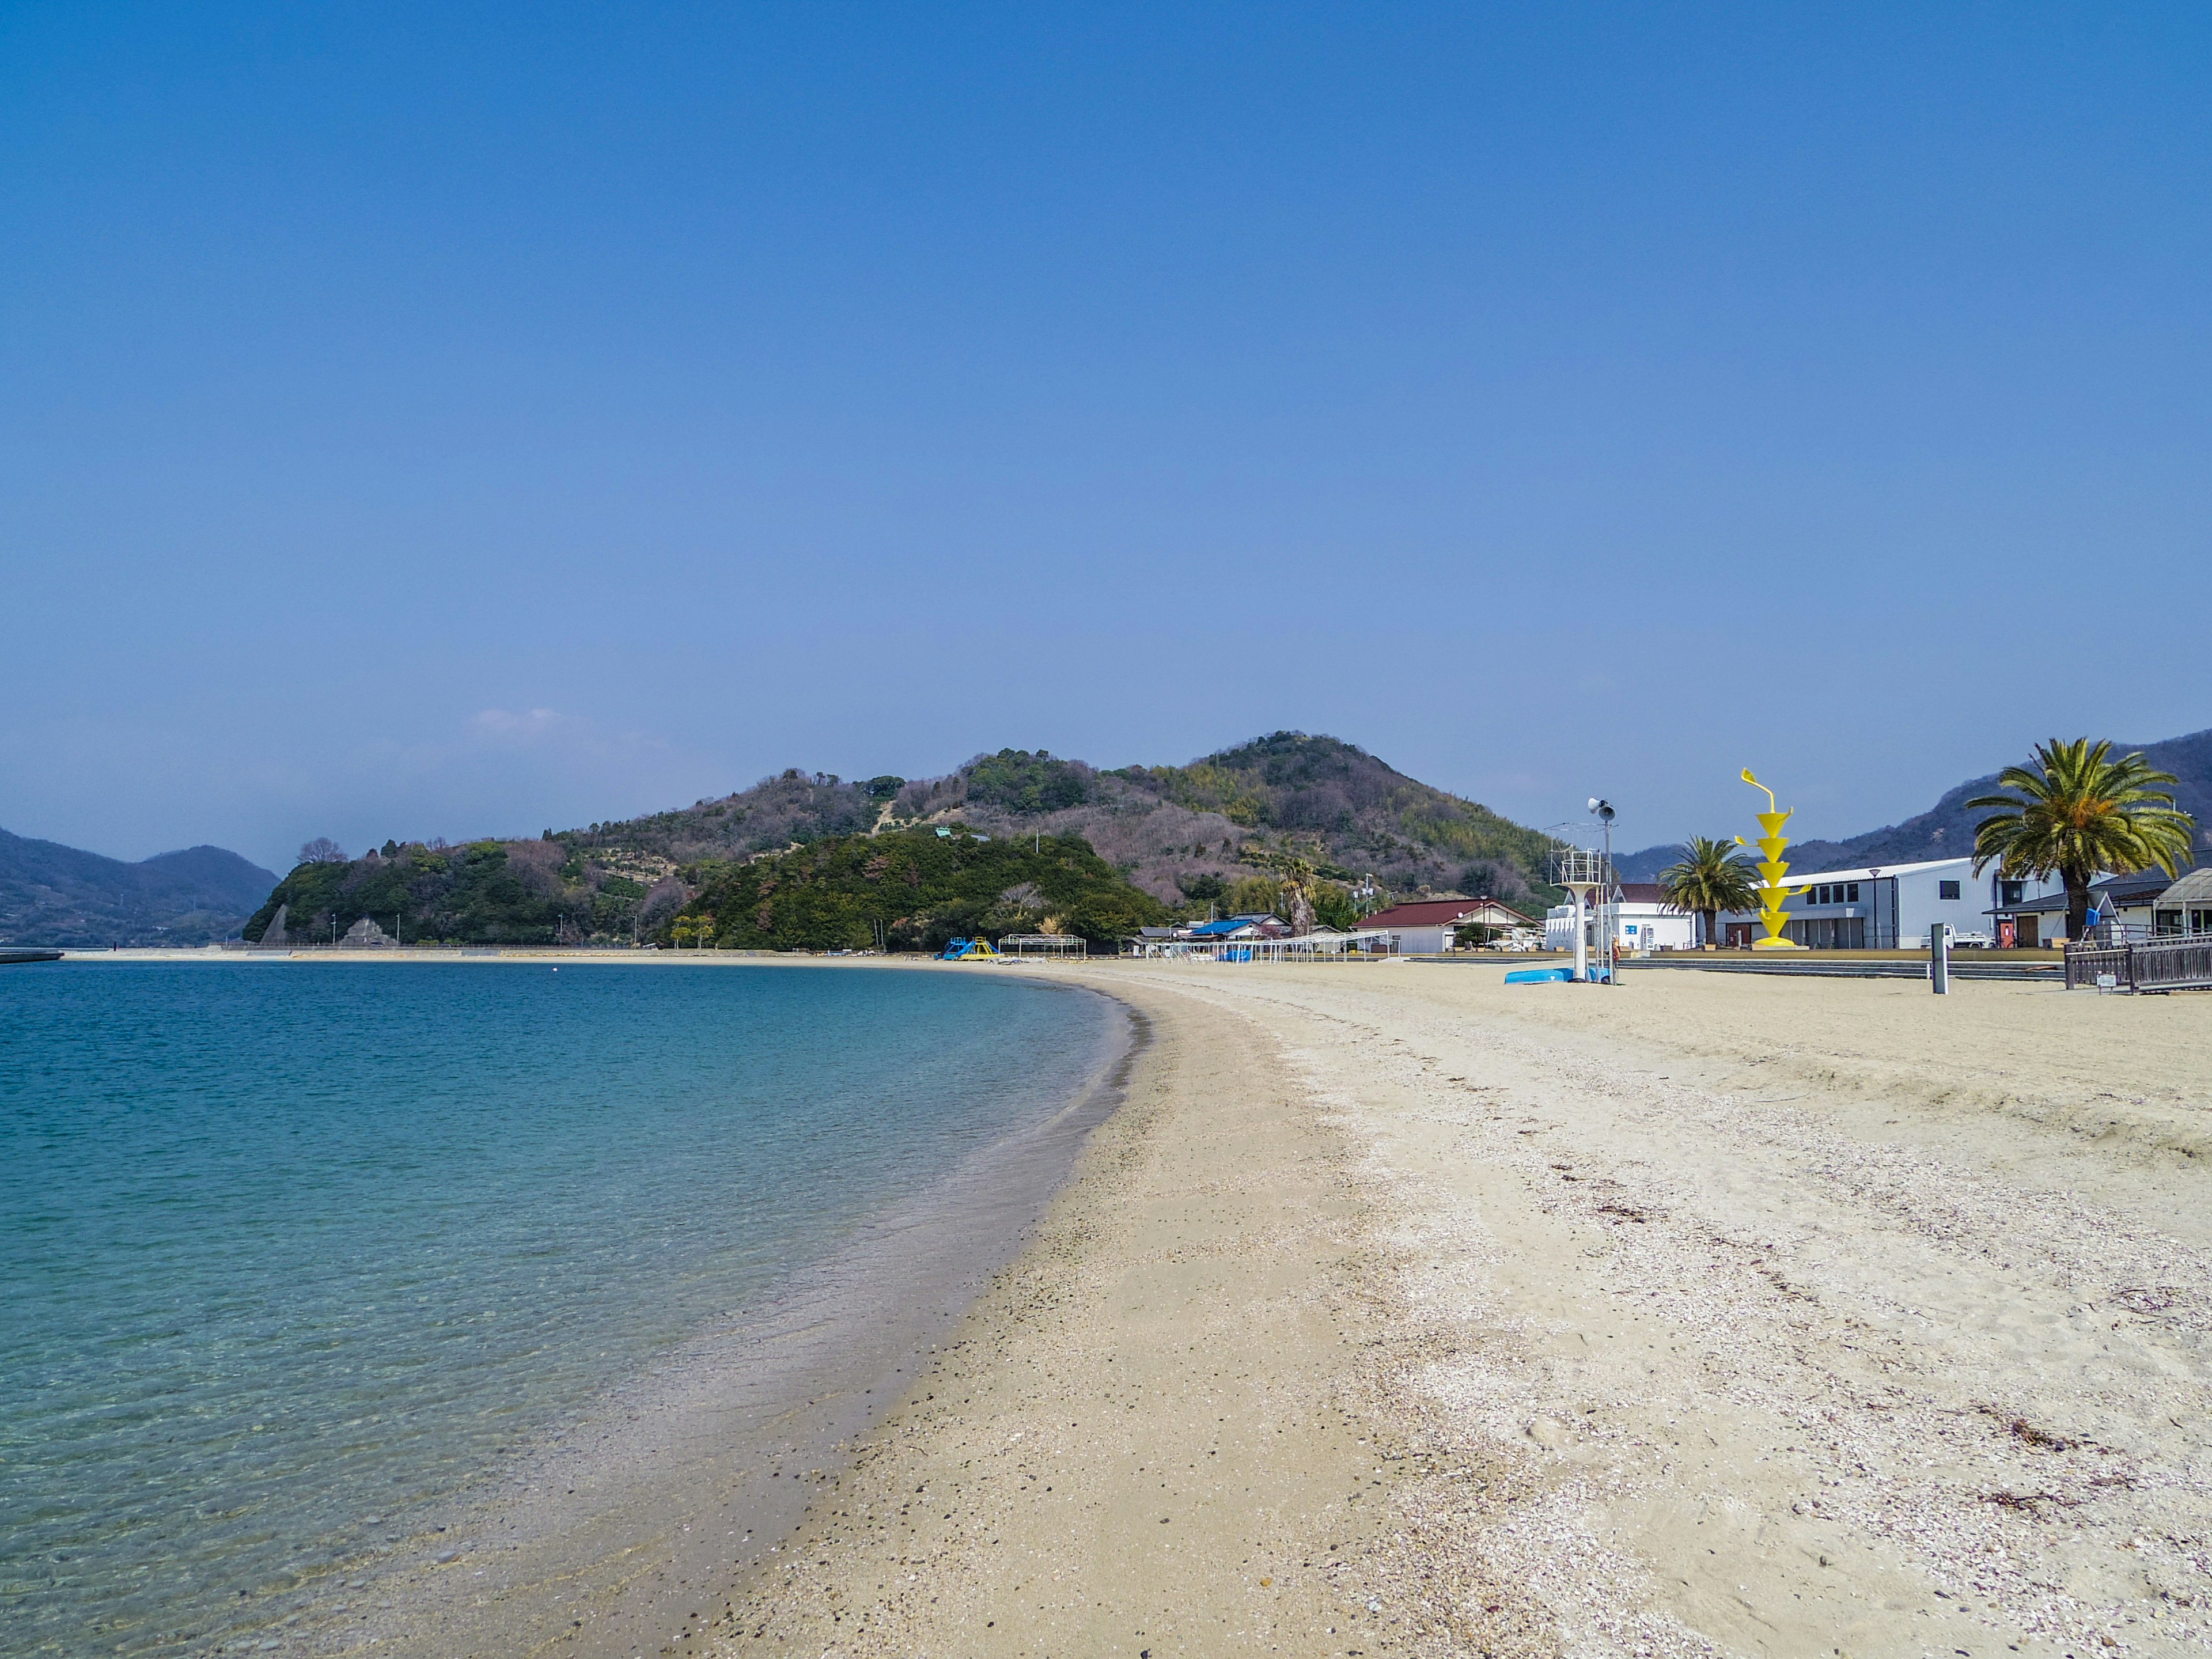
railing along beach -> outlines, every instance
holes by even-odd
[[[2066,988],[2115,988],[2136,992],[2212,988],[2212,933],[2162,937],[2109,946],[2069,946],[2065,952],[2064,969]]]

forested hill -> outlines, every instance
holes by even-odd
[[[921,829],[829,838],[787,853],[708,870],[697,895],[669,927],[671,942],[744,949],[840,949],[940,950],[954,937],[1042,932],[1077,935],[1109,949],[1141,927],[1166,920],[1163,905],[1132,885],[1079,837],[1057,836],[988,836],[963,830]]]
[[[1101,769],[1039,750],[1000,750],[939,778],[856,780],[791,769],[743,791],[646,817],[459,847],[393,842],[353,862],[303,866],[285,878],[246,929],[255,940],[279,917],[293,940],[329,940],[366,916],[386,934],[489,944],[661,939],[707,884],[728,881],[726,867],[830,842],[941,827],[1088,847],[1116,880],[1162,903],[1195,910],[1273,908],[1279,860],[1297,855],[1318,866],[1326,914],[1346,921],[1351,890],[1372,888],[1365,907],[1428,890],[1493,893],[1522,908],[1541,907],[1547,838],[1473,803],[1410,778],[1355,746],[1326,736],[1282,732],[1182,765]],[[716,937],[736,938],[726,916],[717,911]]]
[[[1798,871],[1851,869],[1960,856],[1972,853],[1976,824],[1986,813],[1968,809],[1966,801],[1998,790],[1998,772],[1994,771],[1948,789],[1929,810],[1898,823],[1838,841],[1808,840],[1793,843],[1786,856]],[[2197,819],[2201,859],[2212,847],[2212,729],[2172,739],[2141,744],[2114,744],[2115,756],[2140,750],[2155,769],[2173,774],[2179,781],[2172,787],[2178,803]],[[1623,877],[1631,880],[1648,880],[1680,855],[1672,845],[1647,848],[1620,859]],[[1741,816],[1747,825],[1751,815],[1748,806]],[[1750,833],[1740,825],[1728,833]],[[2025,753],[2014,763],[2027,764]]]
[[[1262,870],[1247,851],[1302,854],[1344,882],[1373,878],[1378,888],[1401,897],[1428,890],[1493,893],[1521,906],[1546,902],[1550,890],[1541,885],[1552,841],[1477,804],[1408,777],[1361,749],[1331,737],[1283,731],[1182,765],[1137,765],[1103,771],[1038,752],[1007,750],[979,758],[948,778],[906,786],[896,803],[902,815],[955,814],[983,829],[1080,835],[1144,889],[1165,900],[1227,887]]]
[[[225,938],[237,930],[276,881],[272,873],[225,849],[204,845],[130,863],[46,840],[21,837],[0,830],[0,944],[84,948],[117,945],[198,945]]]

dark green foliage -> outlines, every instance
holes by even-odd
[[[882,775],[866,781],[863,787],[871,799],[884,800],[894,799],[907,781],[903,778],[890,775]]]
[[[1324,880],[1316,884],[1313,899],[1316,920],[1322,926],[1345,932],[1354,930],[1360,919],[1360,909],[1350,890],[1339,883]]]
[[[422,941],[526,945],[628,937],[631,916],[647,890],[637,882],[609,875],[593,885],[577,854],[564,842],[485,841],[439,851],[418,845],[395,848],[392,856],[299,866],[281,882],[243,930],[248,941],[260,941],[280,904],[287,907],[287,933],[295,942],[327,943],[365,916],[406,945]]]
[[[1088,769],[1076,763],[1054,758],[1047,752],[1003,749],[994,755],[980,757],[965,769],[966,797],[969,801],[1024,815],[1043,814],[1083,805],[1091,797]]]
[[[1220,875],[1204,872],[1179,877],[1176,884],[1186,899],[1199,903],[1220,901],[1226,890],[1226,884]]]
[[[1033,931],[1048,922],[1098,944],[1109,944],[1164,917],[1163,907],[1097,857],[1087,842],[1073,836],[983,839],[960,831],[948,837],[918,830],[828,839],[785,854],[699,870],[699,895],[663,930],[668,937],[688,940],[701,928],[716,948],[801,950],[849,948],[939,949],[952,937]]]

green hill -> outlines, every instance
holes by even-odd
[[[1474,803],[1407,776],[1358,747],[1328,736],[1280,732],[1180,766],[1132,766],[1103,771],[1041,751],[1004,750],[975,760],[948,777],[906,784],[895,800],[902,818],[960,820],[993,832],[1078,834],[1139,885],[1166,902],[1231,892],[1266,877],[1254,854],[1297,853],[1312,859],[1342,884],[1371,885],[1382,895],[1404,898],[1426,890],[1490,893],[1524,908],[1552,902],[1557,893],[1543,881],[1553,840]]]
[[[1322,916],[1341,925],[1386,901],[1431,890],[1490,893],[1532,911],[1553,896],[1541,882],[1550,840],[1476,804],[1407,777],[1362,750],[1330,737],[1279,732],[1184,765],[1099,769],[1042,750],[1000,750],[938,778],[851,780],[791,769],[739,792],[641,817],[460,847],[397,842],[352,862],[301,866],[280,883],[245,929],[258,940],[279,917],[290,941],[329,940],[365,917],[402,939],[507,945],[668,939],[711,913],[715,943],[762,949],[763,939],[813,939],[820,949],[868,944],[880,922],[892,944],[924,943],[966,929],[994,930],[1001,909],[1101,938],[1132,916],[1273,908],[1273,860],[1297,854],[1320,867]],[[908,865],[937,884],[896,906],[863,901],[876,887],[836,888],[841,860],[868,860],[862,847],[909,848],[909,831],[942,828],[980,833],[949,837],[967,863],[940,870],[933,861],[947,838],[932,836]],[[1082,890],[1066,888],[1072,874],[1011,873],[1008,843],[1037,846],[1067,861],[1081,848]],[[739,870],[781,884],[762,924]],[[1001,904],[1005,891],[1036,886],[1046,907]],[[799,909],[781,906],[797,890],[811,894]],[[817,852],[823,874],[799,879]]]
[[[953,937],[1044,931],[1076,934],[1109,948],[1119,939],[1165,917],[1162,905],[1131,884],[1079,837],[1055,836],[1001,838],[929,829],[830,838],[785,854],[703,870],[697,896],[670,922],[672,940],[743,949],[940,949]]]
[[[456,847],[391,843],[358,860],[301,864],[280,882],[243,929],[246,940],[269,944],[330,943],[364,919],[401,943],[538,944],[630,939],[642,921],[652,886],[605,866],[588,864],[570,843],[558,838],[549,841],[484,841]],[[683,902],[680,890],[670,893],[658,911],[664,916]]]

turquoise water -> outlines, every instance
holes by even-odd
[[[276,963],[58,965],[0,969],[0,1649],[4,1654],[204,1652],[258,1599],[364,1557],[404,1516],[464,1488],[544,1428],[714,1320],[756,1304],[789,1275],[976,1150],[1055,1108],[1105,1064],[1118,1027],[1109,1004],[1046,986],[954,972],[846,972],[786,966]]]

